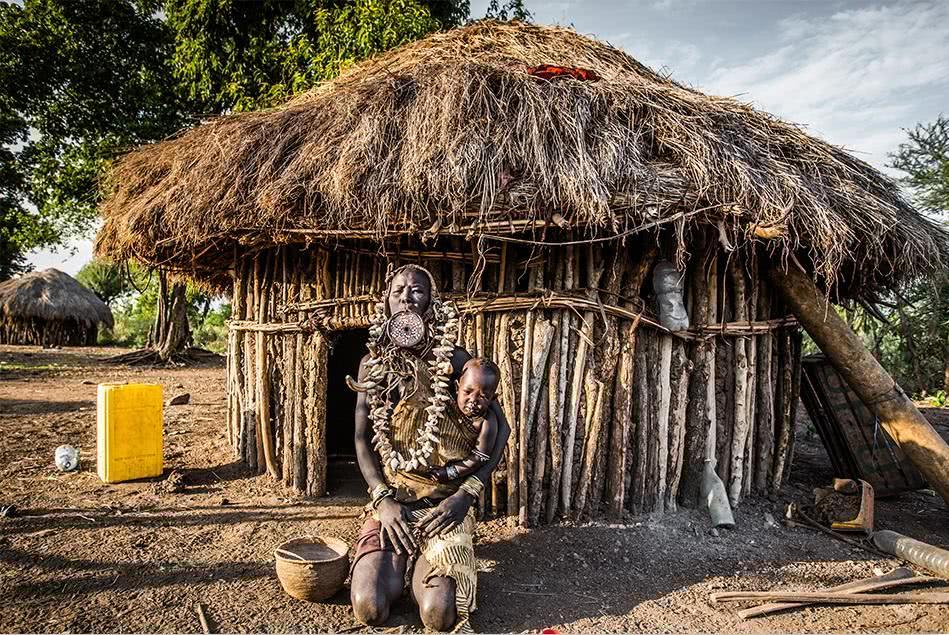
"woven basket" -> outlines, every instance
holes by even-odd
[[[341,589],[348,573],[349,563],[348,555],[349,547],[344,541],[331,537],[309,536],[291,540],[279,545],[275,550],[277,576],[287,594],[298,599],[313,602],[317,602],[330,598]]]

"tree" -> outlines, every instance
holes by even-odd
[[[22,6],[0,5],[0,48],[4,53],[0,68],[0,108],[7,128],[4,142],[18,142],[18,148],[2,159],[15,178],[4,181],[11,184],[9,196],[3,198],[3,218],[11,236],[10,251],[42,246],[55,247],[75,237],[87,236],[94,225],[100,194],[98,179],[109,162],[121,151],[142,143],[164,138],[190,121],[186,104],[180,99],[172,78],[173,37],[159,14],[160,3],[155,0],[26,0]]]
[[[93,259],[82,267],[76,277],[79,282],[91,290],[106,304],[112,307],[115,301],[128,295],[133,288],[129,280],[129,274],[124,266],[112,263],[99,259]]]
[[[171,37],[155,13],[155,1],[103,0],[27,0],[22,5],[0,4],[0,141],[4,146],[0,163],[0,268],[35,247],[55,247],[74,237],[87,235],[94,223],[99,196],[96,180],[106,162],[119,150],[166,136],[183,125],[185,120],[174,91],[169,90]]]
[[[918,124],[914,129],[907,131],[909,142],[900,145],[897,151],[891,155],[891,166],[906,173],[901,182],[911,190],[918,205],[931,212],[941,214],[949,213],[949,117],[941,115],[934,122],[927,124]]]
[[[337,75],[350,64],[424,36],[433,31],[461,24],[468,16],[468,2],[444,0],[336,0],[261,0],[253,3],[236,0],[166,0],[164,7],[168,25],[175,38],[174,60],[175,76],[184,94],[201,112],[212,113],[249,110],[272,106]]]
[[[920,378],[940,377],[943,391],[949,392],[949,272],[944,272],[937,280],[918,283],[909,288],[905,296],[906,306],[898,305],[898,316],[903,342],[903,353],[910,356],[910,365]],[[949,117],[939,116],[934,122],[917,126],[907,132],[909,140],[903,144],[890,156],[891,166],[907,174],[900,182],[912,192],[916,204],[931,214],[945,216],[949,211]],[[936,386],[926,385],[919,390],[932,390]]]
[[[495,19],[501,21],[507,21],[511,20],[516,21],[527,22],[531,21],[533,16],[530,12],[524,5],[523,0],[508,0],[502,6],[498,0],[491,0],[486,13],[486,18]]]
[[[26,0],[23,6],[0,4],[0,139],[8,149],[0,158],[0,274],[22,267],[22,251],[37,246],[53,246],[90,232],[100,197],[96,179],[121,150],[163,138],[196,120],[194,113],[206,115],[270,106],[335,76],[347,65],[437,30],[460,24],[468,15],[468,0],[151,0]],[[158,305],[169,312],[158,316],[153,343],[164,360],[191,339],[178,308],[186,292],[181,283],[161,284]]]
[[[337,75],[349,64],[423,36],[435,30],[459,24],[468,14],[468,1],[365,0],[337,1],[313,0],[244,2],[237,0],[166,0],[163,5],[167,26],[174,40],[172,64],[179,93],[196,111],[213,114],[270,107]],[[159,312],[149,343],[164,361],[190,343],[185,286],[179,283],[169,290],[164,274],[160,275]]]

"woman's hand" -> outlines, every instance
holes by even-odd
[[[380,522],[380,541],[384,549],[387,543],[391,545],[397,554],[411,554],[416,550],[416,544],[409,524],[410,516],[408,510],[401,504],[389,497],[380,501],[377,511]]]
[[[475,499],[465,491],[459,491],[444,499],[424,517],[419,522],[418,527],[425,536],[433,536],[446,533],[461,524]]]

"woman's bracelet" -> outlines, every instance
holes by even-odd
[[[372,509],[377,509],[382,500],[386,498],[395,496],[395,490],[384,483],[380,483],[374,487],[369,491]]]
[[[484,487],[484,484],[477,476],[471,475],[460,484],[459,489],[471,495],[473,498],[478,499],[483,491]]]

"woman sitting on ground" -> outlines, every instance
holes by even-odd
[[[476,522],[474,505],[498,462],[511,430],[496,400],[488,405],[498,423],[495,443],[488,459],[470,476],[442,483],[431,477],[428,468],[466,459],[477,447],[478,434],[457,407],[451,390],[471,356],[455,344],[459,320],[452,306],[441,304],[430,272],[410,264],[394,272],[370,330],[369,352],[360,363],[355,421],[357,461],[370,490],[370,513],[355,544],[350,593],[356,618],[370,626],[385,623],[393,603],[401,596],[407,571],[412,567],[410,589],[426,628],[439,631],[470,632],[469,614],[476,608],[476,573],[472,542]]]

